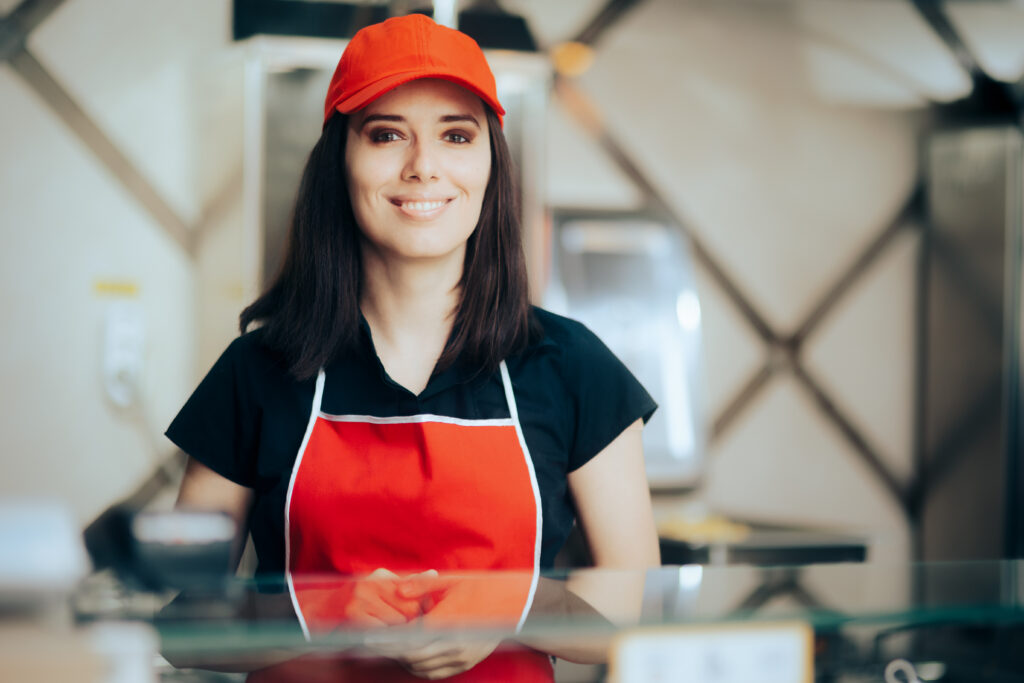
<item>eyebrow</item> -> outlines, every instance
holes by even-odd
[[[361,131],[367,124],[379,121],[394,122],[405,122],[405,118],[399,115],[379,114],[369,114],[361,122],[359,127]],[[469,122],[473,124],[478,128],[482,128],[476,117],[469,114],[451,114],[440,117],[439,121],[443,123],[462,122]]]
[[[458,114],[454,115],[447,115],[441,117],[440,121],[445,123],[458,122],[471,122],[478,128],[480,128],[480,124],[475,117],[469,114]]]

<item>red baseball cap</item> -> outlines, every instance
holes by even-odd
[[[478,95],[497,115],[501,122],[505,112],[497,97],[494,77],[479,45],[466,34],[438,24],[423,14],[416,13],[390,19],[363,28],[354,35],[341,57],[330,84],[325,103],[325,124],[336,111],[347,114],[359,110],[395,87],[417,79],[436,78],[451,81]]]

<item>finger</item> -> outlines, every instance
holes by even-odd
[[[435,578],[416,576],[406,578],[397,583],[397,594],[402,597],[407,598],[417,599],[436,587]]]
[[[387,619],[389,623],[402,623],[422,614],[423,610],[419,596],[405,597],[400,594],[401,578],[393,572],[384,568],[378,568],[365,577],[356,587],[356,591],[364,595],[367,603],[377,602],[385,604],[400,614],[402,618],[398,619],[388,613]]]
[[[384,589],[374,597],[374,601],[387,606],[405,615],[406,619],[412,619],[421,614],[421,600],[418,598],[408,598],[398,595],[396,591]]]
[[[377,612],[375,613],[367,613],[358,617],[356,621],[361,623],[365,622],[375,627],[378,623],[381,627],[393,627],[406,623],[406,617],[399,612],[389,612],[385,613]]]
[[[417,577],[436,578],[439,576],[439,572],[435,569],[430,569],[422,572],[416,573],[409,576],[412,578]]]
[[[437,680],[447,678],[463,672],[471,668],[473,666],[463,664],[459,665],[451,665],[429,670],[418,670],[408,669],[412,675],[429,680]]]
[[[367,651],[376,656],[391,659],[403,665],[402,658],[407,653],[407,647],[404,643],[389,641],[375,641],[368,639],[364,641],[363,648]]]
[[[436,639],[424,637],[417,638],[411,637],[395,636],[402,626],[390,628],[378,635],[366,634],[363,641],[366,646],[397,660],[406,655],[416,653],[436,643]]]
[[[378,568],[368,574],[366,578],[377,579],[396,579],[401,578],[396,573],[384,568]]]
[[[349,620],[354,621],[378,620],[387,625],[397,625],[406,623],[410,620],[409,613],[416,607],[407,607],[403,610],[401,605],[395,605],[385,599],[376,592],[369,593],[361,590],[344,609],[344,614]]]
[[[422,647],[403,652],[398,658],[403,664],[412,667],[437,666],[449,662],[463,652],[464,648],[450,642],[436,641],[427,644]]]
[[[471,668],[495,652],[499,644],[497,641],[489,643],[475,643],[468,645],[463,645],[455,643],[439,643],[432,651],[436,653],[432,658],[428,656],[418,659],[409,658],[401,660],[402,664],[418,675],[429,672],[456,669],[460,671]],[[424,649],[422,653],[426,654],[432,650]]]
[[[410,576],[398,583],[398,594],[403,597],[425,599],[432,605],[439,601],[456,582],[456,579],[440,577],[434,569],[429,571]]]

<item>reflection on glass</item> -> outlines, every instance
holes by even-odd
[[[298,576],[309,631],[305,634],[284,576],[267,576],[175,596],[128,590],[113,591],[95,575],[82,585],[72,604],[78,623],[121,620],[152,621],[160,631],[162,655],[177,666],[236,671],[264,670],[250,680],[314,680],[319,673],[345,670],[407,672],[400,662],[431,647],[468,652],[494,647],[504,657],[521,658],[524,666],[548,664],[548,652],[570,661],[606,662],[628,635],[658,629],[757,628],[780,621],[808,623],[818,637],[815,676],[872,672],[873,680],[881,680],[886,663],[898,658],[942,662],[952,676],[967,660],[986,663],[994,673],[1024,673],[1024,650],[1008,646],[1024,639],[1024,612],[1018,590],[1024,562],[974,562],[907,565],[828,564],[793,567],[703,566],[662,567],[645,571],[583,570],[539,575],[531,596],[532,572],[362,577]],[[749,597],[779,582],[783,577],[807,599],[755,604]],[[910,590],[893,591],[893,583],[908,582]],[[1016,678],[964,678],[957,680],[1016,680]],[[972,591],[945,588],[972,585]]]

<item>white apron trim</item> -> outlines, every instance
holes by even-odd
[[[381,417],[362,415],[334,415],[321,412],[319,417],[332,422],[387,424],[430,423],[440,423],[451,424],[460,426],[475,427],[513,426],[514,422],[512,418],[504,419],[487,419],[475,420],[449,417],[430,414],[423,414],[407,416]]]
[[[541,501],[539,493],[539,487],[532,459],[522,430],[512,385],[506,364],[504,360],[500,364],[500,370],[508,406],[525,461],[528,469],[535,501],[536,517],[534,560],[531,584],[527,600],[516,628],[517,633],[521,630],[532,606],[538,584],[543,524]]]
[[[294,463],[287,491],[284,513],[285,543],[285,574],[291,601],[305,638],[307,641],[311,639],[309,629],[297,599],[290,569],[290,557],[291,553],[290,542],[290,505],[294,486],[301,462],[320,412],[325,381],[325,373],[322,367],[318,372],[310,416],[305,433]]]

